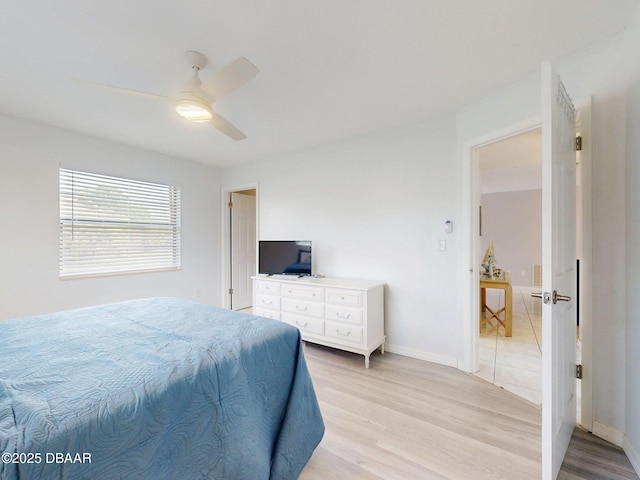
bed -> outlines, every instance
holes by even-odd
[[[324,425],[302,351],[299,331],[285,323],[173,298],[148,298],[0,322],[0,480],[37,479],[178,479],[289,480],[297,478],[324,434]]]

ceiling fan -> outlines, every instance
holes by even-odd
[[[202,83],[199,77],[200,70],[206,67],[208,63],[207,56],[195,51],[185,51],[185,57],[192,69],[192,76],[175,96],[170,97],[104,84],[97,83],[97,85],[125,92],[174,102],[176,112],[186,120],[197,123],[208,123],[226,135],[235,140],[242,140],[246,138],[245,134],[223,117],[213,110],[212,104],[237,89],[259,73],[258,68],[244,57],[240,57],[226,66],[214,72],[212,76]]]

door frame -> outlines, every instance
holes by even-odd
[[[575,107],[581,118],[579,132],[582,138],[582,149],[578,152],[579,166],[580,203],[578,207],[580,211],[578,241],[582,246],[578,248],[581,255],[579,277],[579,313],[581,348],[581,363],[583,367],[583,378],[580,384],[580,411],[579,424],[589,431],[593,431],[592,387],[593,389],[592,364],[593,338],[593,316],[592,294],[593,284],[593,228],[592,219],[593,211],[592,188],[593,161],[592,152],[592,97],[587,97],[576,102]]]
[[[462,142],[463,172],[462,272],[463,353],[458,368],[468,373],[478,372],[479,366],[479,334],[477,326],[479,315],[479,286],[476,280],[482,255],[480,251],[479,231],[480,179],[477,152],[479,148],[541,127],[541,116],[535,116],[493,132]],[[576,102],[576,109],[581,112],[582,123],[580,131],[582,138],[582,149],[580,153],[581,217],[580,221],[581,229],[579,235],[583,241],[580,267],[580,335],[582,343],[582,352],[583,378],[580,384],[580,423],[587,431],[592,431],[593,422],[592,417],[592,300],[592,163],[591,96]]]
[[[221,260],[223,268],[221,270],[222,277],[221,282],[222,288],[221,295],[223,308],[231,309],[231,294],[229,293],[231,286],[231,264],[230,251],[231,245],[229,240],[231,235],[231,231],[230,220],[231,222],[230,210],[228,206],[231,193],[234,193],[249,190],[255,190],[256,194],[256,243],[259,236],[259,187],[258,183],[251,183],[230,187],[224,187],[221,192],[221,247]]]

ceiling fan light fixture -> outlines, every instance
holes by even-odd
[[[196,99],[191,98],[189,99],[181,99],[177,100],[175,108],[176,112],[185,119],[195,123],[209,122],[213,117],[212,109],[204,103]]]

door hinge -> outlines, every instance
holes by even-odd
[[[233,203],[231,202],[228,203],[228,208],[231,209],[233,208]]]
[[[581,151],[582,149],[582,138],[581,136],[577,136],[575,145],[576,147],[576,151]]]
[[[583,369],[581,364],[577,364],[579,365],[576,365],[576,378],[578,379],[582,379],[583,377]]]
[[[233,288],[229,288],[228,294],[229,293],[231,295],[233,295]]]

